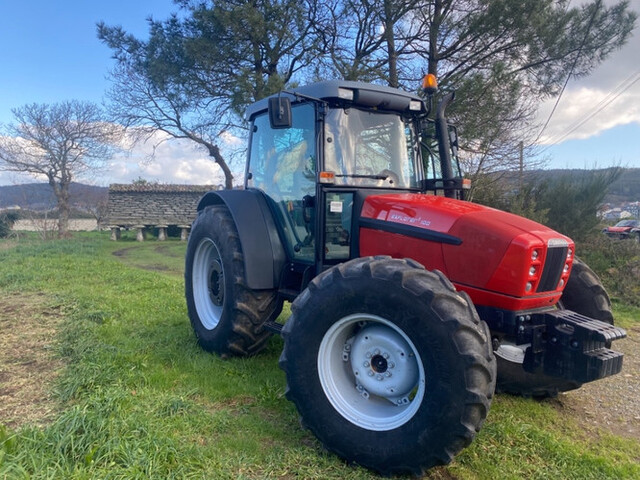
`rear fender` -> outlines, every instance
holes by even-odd
[[[256,290],[278,288],[280,276],[286,262],[286,255],[278,234],[274,219],[263,194],[256,190],[222,190],[208,192],[201,199],[197,208],[198,212],[211,205],[226,205],[232,216],[238,232],[244,259],[245,280],[249,288]]]

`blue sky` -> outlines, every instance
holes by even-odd
[[[0,124],[11,122],[11,109],[29,103],[51,103],[74,99],[101,102],[109,85],[105,77],[112,66],[111,51],[96,38],[96,23],[103,20],[109,25],[121,25],[129,32],[141,37],[147,34],[147,18],[165,19],[177,9],[171,0],[61,0],[57,1],[29,0],[22,2],[0,0]],[[548,168],[589,168],[616,165],[640,168],[640,80],[558,145],[548,146],[549,141],[560,138],[575,125],[592,114],[599,103],[614,91],[624,80],[640,74],[640,35],[637,28],[634,37],[626,47],[615,55],[591,76],[579,82],[571,82],[542,138],[544,154]],[[148,160],[143,147],[132,156],[113,159],[107,170],[94,183],[128,182],[139,177],[166,182],[185,183],[207,183],[219,174],[203,153],[189,145],[167,142],[157,149],[154,161]],[[0,184],[22,183],[29,180],[0,172]],[[540,108],[540,122],[545,122],[553,105],[549,101]],[[631,0],[632,8],[640,12],[640,0]]]
[[[86,100],[100,102],[107,85],[105,77],[112,64],[110,50],[99,41],[96,35],[96,23],[102,20],[109,25],[122,25],[126,30],[143,37],[147,31],[146,19],[151,15],[160,19],[168,17],[171,12],[176,10],[171,0],[60,0],[56,1],[30,0],[19,2],[0,0],[0,43],[2,50],[0,57],[0,122],[6,123],[12,119],[11,109],[29,103],[50,103],[73,99]]]
[[[640,168],[640,126],[639,122],[635,122],[622,125],[602,131],[586,139],[570,139],[551,147],[542,147],[544,151],[543,155],[547,161],[546,168],[556,168],[563,169],[570,168],[585,169],[604,168],[610,166],[618,166],[632,168]]]

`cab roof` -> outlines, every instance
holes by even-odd
[[[246,111],[246,119],[250,120],[257,114],[268,109],[268,98],[280,96],[290,98],[291,102],[304,101],[305,97],[343,104],[387,111],[393,111],[401,113],[410,111],[410,106],[414,106],[411,110],[424,112],[426,108],[423,100],[417,94],[413,94],[391,87],[358,82],[339,80],[331,80],[294,88],[258,101],[249,106]],[[351,99],[345,97],[350,95],[349,91],[353,94]]]

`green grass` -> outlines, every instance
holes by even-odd
[[[25,237],[14,245],[0,244],[0,293],[43,292],[50,303],[57,305],[64,316],[56,338],[57,352],[67,365],[54,386],[60,413],[44,428],[25,426],[13,431],[0,426],[0,478],[70,478],[74,479],[187,478],[255,479],[270,478],[366,479],[378,477],[324,452],[313,436],[300,427],[295,409],[284,397],[285,377],[276,365],[283,341],[275,336],[264,353],[254,358],[223,360],[198,348],[186,314],[182,275],[185,244],[177,241],[136,243],[128,239],[112,243],[106,234],[81,234],[72,239],[43,242]],[[612,436],[602,431],[596,435],[583,433],[576,420],[562,416],[552,404],[498,395],[483,429],[470,447],[462,452],[450,466],[432,470],[426,478],[488,479],[493,478],[640,478],[640,442]],[[622,321],[628,327],[640,316],[637,308],[620,306]]]

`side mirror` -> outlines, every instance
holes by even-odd
[[[290,128],[292,125],[291,103],[289,98],[279,96],[275,97],[269,98],[268,103],[268,110],[271,129],[279,129]]]

